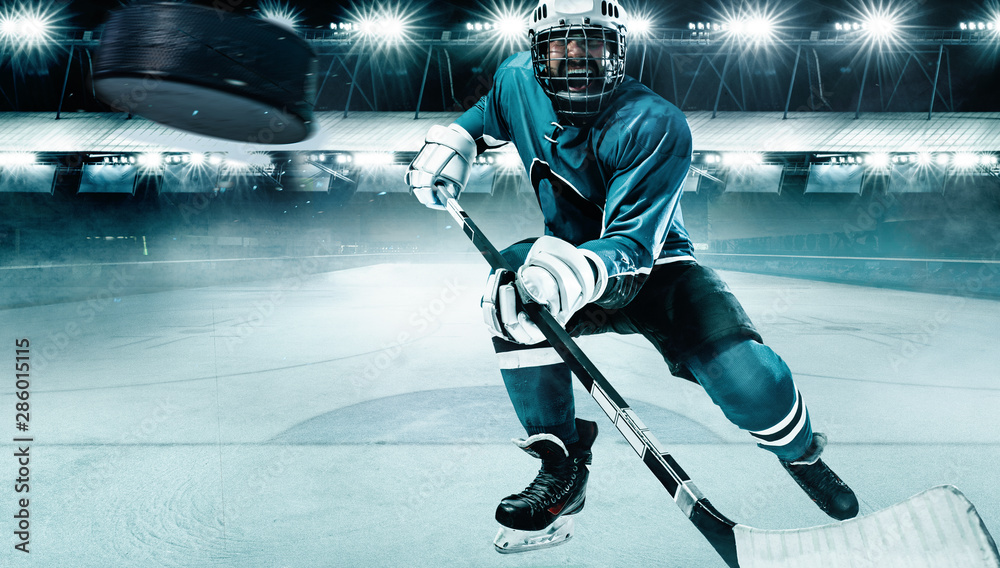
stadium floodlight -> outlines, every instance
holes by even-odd
[[[353,18],[353,22],[364,39],[386,47],[403,43],[409,36],[410,23],[412,16],[406,13],[402,7],[365,7]]]
[[[834,24],[837,31],[852,32],[856,32],[861,30],[864,28],[864,24],[859,22],[838,22]]]
[[[706,36],[714,32],[727,32],[730,28],[729,22],[688,22],[688,30],[692,32],[692,36]]]
[[[726,41],[734,43],[746,48],[764,48],[776,42],[779,26],[784,14],[771,7],[758,8],[750,7],[745,7],[735,11],[724,9],[719,15],[721,22],[713,25],[705,25],[706,29],[722,32]],[[700,22],[697,27],[701,27]]]
[[[160,169],[164,161],[162,154],[156,153],[147,153],[139,156],[138,163],[142,169],[149,171]]]
[[[878,152],[867,155],[864,162],[871,168],[876,169],[884,169],[890,166],[891,159],[888,153]]]
[[[515,152],[506,151],[502,151],[497,153],[496,165],[502,169],[508,169],[510,170],[522,168],[523,164],[519,155]]]
[[[253,169],[251,165],[237,159],[231,157],[228,157],[224,160],[224,164],[227,169],[231,171],[235,171],[248,170]]]
[[[44,11],[39,7],[7,9],[0,14],[0,34],[5,42],[18,46],[31,46],[48,42],[51,38],[53,15]]]
[[[56,25],[62,17],[59,13],[69,2],[48,2],[33,4],[22,4],[0,8],[0,55],[13,56],[10,60],[15,67],[29,64],[46,65],[48,60],[56,55],[59,49],[54,40]]]
[[[971,21],[969,22],[960,22],[959,27],[961,31],[994,31],[996,26],[995,22]]]
[[[883,14],[877,14],[868,19],[864,23],[864,28],[867,35],[879,43],[887,43],[893,41],[899,32],[899,25],[897,20],[889,15]]]
[[[981,30],[1000,35],[1000,1],[996,0],[989,0],[981,11],[979,17],[981,19],[974,22],[967,22],[966,27],[962,28],[971,30],[974,24],[976,32]],[[983,24],[983,28],[979,28],[979,24]]]
[[[391,41],[395,41],[401,39],[406,36],[407,27],[406,23],[400,16],[392,14],[385,17],[381,20],[382,35]]]
[[[998,158],[995,154],[985,153],[980,156],[980,164],[986,167],[995,167],[998,163]]]
[[[905,39],[903,35],[904,7],[893,6],[890,0],[879,0],[879,4],[870,3],[856,8],[856,18],[860,22],[861,38],[871,46],[880,46],[903,43]],[[857,29],[852,24],[852,30]]]
[[[498,34],[505,39],[518,39],[526,37],[528,25],[527,19],[515,14],[506,14],[495,20],[494,27]]]
[[[951,160],[951,156],[947,153],[939,153],[935,158],[935,163],[938,165],[943,167],[948,165]]]
[[[30,152],[0,152],[0,167],[7,169],[13,169],[26,168],[37,164],[37,155]]]
[[[482,30],[489,32],[491,41],[485,44],[488,48],[487,58],[494,56],[504,57],[526,46],[529,16],[534,3],[516,2],[509,0],[486,0],[474,12],[474,16],[479,20],[484,22]],[[474,30],[480,30],[474,24]]]
[[[365,18],[358,21],[356,24],[357,29],[363,36],[372,37],[377,36],[379,29],[378,21],[374,18]]]
[[[736,19],[728,22],[729,31],[739,37],[754,43],[759,43],[768,41],[774,36],[775,26],[773,21],[763,16]]]
[[[916,158],[916,162],[919,166],[923,167],[927,167],[931,165],[933,161],[932,155],[927,152],[922,152],[917,154]]]
[[[631,13],[626,25],[626,28],[631,36],[642,39],[651,35],[653,23],[651,16],[641,12]]]
[[[980,158],[976,153],[962,152],[954,155],[953,161],[952,162],[955,167],[961,169],[970,169],[980,164]]]
[[[264,0],[259,4],[258,13],[260,18],[293,31],[295,31],[297,27],[302,21],[302,14],[301,10],[295,10],[279,0]]]

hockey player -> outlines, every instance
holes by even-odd
[[[529,436],[516,444],[542,462],[538,476],[522,491],[502,499],[495,515],[502,528],[495,544],[502,553],[564,543],[570,531],[569,516],[582,510],[596,424],[576,418],[570,370],[520,308],[522,300],[542,303],[573,336],[606,332],[641,333],[658,348],[673,375],[700,383],[729,420],[750,434],[760,447],[770,451],[816,504],[834,519],[855,517],[859,505],[852,491],[820,458],[827,438],[812,431],[809,414],[786,364],[763,341],[741,306],[715,272],[698,264],[680,212],[682,185],[691,163],[692,139],[686,120],[680,110],[625,74],[627,32],[625,11],[615,0],[542,0],[529,19],[530,52],[514,54],[497,69],[492,90],[448,127],[432,126],[406,177],[416,197],[428,207],[443,209],[447,193],[457,196],[469,178],[469,167],[477,152],[498,141],[513,142],[527,170],[544,217],[545,236],[509,246],[502,254],[519,270],[515,273],[499,270],[489,276],[482,302],[485,321],[493,335],[503,378],[516,413]]]

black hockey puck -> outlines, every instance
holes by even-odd
[[[283,144],[299,142],[312,133],[317,58],[311,47],[291,29],[260,19],[201,5],[172,2],[139,2],[113,12],[105,26],[95,62],[93,81],[99,98],[116,110],[135,114],[172,127],[204,135],[250,143]]]

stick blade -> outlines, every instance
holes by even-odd
[[[782,530],[767,530],[738,525],[734,529],[740,568],[1000,568],[1000,557],[995,543],[971,502],[955,487],[946,485],[933,488],[872,514],[833,524],[802,529]]]

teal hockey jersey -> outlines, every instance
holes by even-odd
[[[534,77],[529,52],[512,55],[497,69],[492,90],[455,121],[479,141],[484,135],[514,144],[528,173],[544,217],[545,233],[598,253],[608,269],[609,285],[597,303],[609,309],[625,305],[635,296],[655,262],[693,256],[693,248],[683,222],[679,205],[692,154],[691,133],[685,117],[679,109],[629,76],[619,86],[613,99],[584,126],[561,122],[551,102]]]

